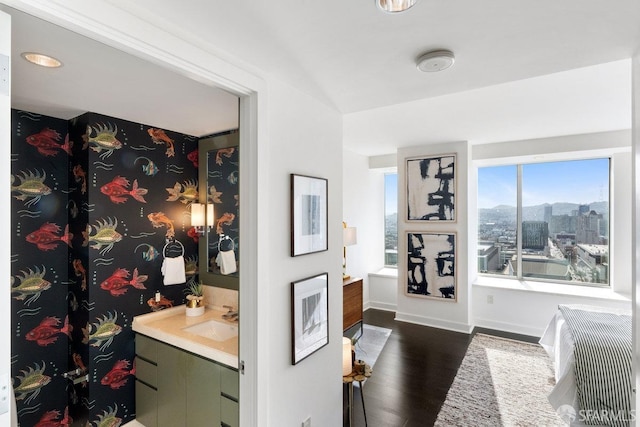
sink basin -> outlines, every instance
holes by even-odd
[[[238,325],[226,323],[214,320],[209,320],[182,329],[187,332],[217,341],[225,341],[238,335]]]

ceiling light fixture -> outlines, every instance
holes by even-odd
[[[48,68],[57,68],[62,66],[62,62],[55,58],[50,56],[38,53],[32,52],[24,52],[20,55],[27,61],[40,66]]]
[[[404,11],[414,6],[417,0],[376,0],[376,3],[379,8],[385,12],[390,13],[395,13]]]
[[[427,72],[436,72],[444,70],[452,66],[455,61],[455,57],[452,51],[446,50],[436,50],[425,53],[417,59],[417,67],[420,71]]]

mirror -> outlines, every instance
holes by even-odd
[[[238,131],[234,130],[199,140],[199,202],[206,205],[208,222],[212,219],[212,223],[207,223],[204,234],[199,239],[199,268],[200,278],[204,284],[238,290],[239,284],[240,249],[239,244],[239,135]],[[213,216],[209,213],[213,207]]]

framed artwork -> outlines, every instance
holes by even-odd
[[[455,271],[456,245],[456,234],[443,232],[407,232],[407,276],[406,295],[437,299],[455,302],[457,297],[457,284]]]
[[[327,213],[327,191],[328,183],[327,179],[291,174],[291,256],[295,256],[328,250]]]
[[[440,221],[455,222],[455,191],[456,187],[455,176],[456,158],[455,154],[447,154],[438,156],[407,159],[406,170],[407,198],[407,221]]]
[[[316,351],[328,344],[328,272],[291,283],[292,321],[292,364],[295,365]]]

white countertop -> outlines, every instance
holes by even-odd
[[[206,307],[204,315],[189,317],[185,313],[185,306],[183,305],[133,317],[132,329],[136,332],[212,360],[237,369],[238,365],[238,336],[221,342],[184,331],[187,327],[210,320],[215,320],[232,324],[237,324],[237,322],[228,322],[221,317],[227,311]]]

